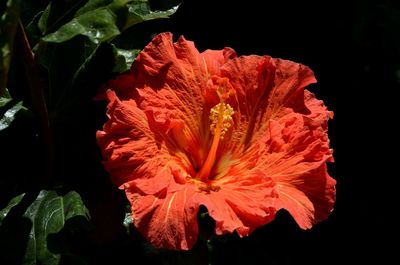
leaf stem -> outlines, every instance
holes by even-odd
[[[43,143],[46,148],[46,171],[41,180],[42,184],[47,184],[54,174],[54,146],[52,133],[43,89],[43,85],[40,79],[38,63],[37,58],[32,51],[23,27],[20,21],[17,29],[16,36],[16,46],[22,58],[22,61],[31,95],[33,109],[39,119],[41,130],[40,130]]]

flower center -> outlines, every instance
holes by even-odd
[[[205,182],[209,177],[211,171],[214,165],[216,158],[217,150],[220,142],[224,137],[225,134],[231,126],[233,121],[232,116],[234,113],[233,108],[228,104],[223,102],[223,100],[211,109],[209,117],[211,122],[210,129],[213,136],[213,140],[209,152],[205,161],[199,173],[198,174],[197,178]]]

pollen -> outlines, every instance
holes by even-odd
[[[218,132],[221,140],[223,138],[225,134],[231,126],[233,122],[232,115],[233,117],[234,111],[233,109],[229,104],[222,102],[211,108],[209,118],[211,122],[210,126],[211,134],[215,135],[218,130]]]
[[[225,134],[231,126],[233,122],[232,116],[234,113],[233,108],[228,104],[221,100],[221,102],[212,108],[211,108],[209,117],[211,122],[210,127],[211,132],[213,136],[212,143],[205,161],[203,164],[201,169],[197,176],[198,180],[205,181],[210,178],[210,173],[213,167],[216,160],[217,150],[220,142],[224,137]]]

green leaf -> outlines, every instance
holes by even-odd
[[[11,200],[8,206],[0,212],[0,216],[4,219],[0,226],[0,235],[12,236],[23,223],[25,228],[25,234],[18,237],[21,241],[23,235],[25,235],[25,242],[15,242],[15,246],[24,246],[23,256],[13,257],[7,257],[7,254],[18,253],[18,251],[11,250],[0,257],[0,261],[3,259],[8,262],[14,261],[15,263],[22,264],[58,265],[65,255],[70,256],[65,247],[67,241],[62,232],[65,228],[67,222],[77,217],[84,218],[87,222],[89,219],[89,214],[78,193],[72,191],[64,196],[59,196],[56,192],[42,190],[35,199],[20,216],[13,216],[14,220],[8,220],[7,215],[14,206],[21,204],[19,208],[23,207],[22,201],[24,194],[18,196]],[[2,237],[0,240],[0,247],[3,240],[6,242],[6,238]],[[7,239],[12,241],[12,238]]]
[[[148,0],[134,0],[136,1],[132,1],[127,5],[129,14],[128,12],[127,20],[123,28],[123,30],[125,30],[132,26],[141,22],[156,19],[164,18],[168,18],[168,17],[176,12],[179,6],[179,5],[174,6],[167,10],[163,11],[152,11],[148,2]]]
[[[179,5],[174,6],[165,11],[152,11],[148,0],[89,0],[84,6],[77,10],[72,20],[62,26],[56,31],[45,36],[42,40],[49,42],[61,43],[71,39],[78,35],[83,35],[88,37],[93,43],[98,43],[112,40],[116,36],[130,27],[141,22],[154,19],[162,18],[166,18],[175,13]],[[47,24],[45,22],[49,14],[45,12],[44,17],[40,24],[41,29],[46,28]]]
[[[0,131],[4,130],[4,129],[8,128],[11,123],[15,118],[16,115],[20,110],[25,109],[22,104],[22,101],[21,101],[17,103],[10,108],[6,110],[6,112],[1,116],[0,117]],[[7,103],[11,100],[7,98],[0,98],[0,107],[3,103]]]
[[[12,101],[12,99],[7,97],[0,97],[0,107],[3,107],[11,101]]]
[[[125,213],[125,217],[123,223],[123,225],[127,234],[131,234],[132,232],[133,224],[133,220],[130,206],[128,205],[127,205]]]
[[[21,201],[25,195],[25,193],[24,193],[17,196],[12,199],[11,200],[5,208],[0,211],[0,225],[3,220],[14,206],[18,205]]]
[[[71,192],[63,197],[59,196],[53,191],[41,191],[36,200],[27,210],[24,215],[32,221],[33,225],[31,232],[31,237],[28,242],[26,255],[23,263],[30,264],[36,260],[40,261],[43,264],[58,264],[60,259],[60,254],[50,252],[47,245],[47,235],[60,232],[67,220],[75,216],[79,215],[89,219],[88,211],[84,206],[79,195],[75,192]]]
[[[19,19],[20,10],[21,6],[21,0],[8,0],[6,3],[6,7],[5,12],[1,15],[0,20],[0,97],[4,96],[6,85],[7,87],[8,74],[14,46],[14,39]]]
[[[39,11],[41,12],[38,12],[24,28],[26,34],[30,44],[33,46],[33,50],[36,54],[35,46],[40,40],[42,38],[43,34],[40,28],[40,20],[43,16],[44,15],[43,11]]]
[[[38,21],[37,26],[39,31],[44,35],[45,35],[51,32],[65,24],[74,18],[75,13],[78,11],[87,0],[69,0],[67,1],[46,1],[49,2],[45,9],[42,8],[41,15]]]
[[[105,41],[111,39],[119,34],[120,32],[118,28],[115,24],[116,20],[116,15],[110,10],[106,8],[100,8],[86,13],[73,19],[68,23],[64,25],[57,31],[44,37],[43,40],[49,42],[55,42],[57,43],[64,42],[78,35],[83,35],[88,37],[92,42],[97,43]]]
[[[120,73],[129,70],[133,62],[139,53],[141,49],[134,49],[130,50],[122,49],[117,48],[115,45],[112,45],[115,58],[115,64],[112,72],[116,72]]]
[[[51,8],[46,8],[40,21],[41,31],[51,33],[42,37],[37,54],[41,65],[47,69],[48,79],[48,85],[46,95],[50,115],[53,122],[61,123],[65,121],[69,122],[74,120],[76,115],[82,119],[83,115],[77,112],[76,104],[82,104],[83,100],[92,99],[97,92],[99,86],[111,77],[113,72],[122,72],[128,70],[137,53],[136,48],[142,48],[144,44],[139,44],[128,41],[118,43],[115,48],[111,45],[126,27],[147,20],[167,16],[175,11],[178,6],[162,5],[157,6],[167,11],[151,11],[148,0],[95,0],[81,1],[75,0],[75,5],[70,4],[67,10],[67,15],[60,13],[60,6],[62,1],[51,1]],[[133,34],[136,39],[145,39],[140,36]]]
[[[106,7],[111,4],[114,3],[120,4],[118,3],[122,2],[120,0],[114,1],[116,0],[89,0],[87,3],[76,12],[75,16],[79,16],[87,12],[89,12],[96,9]],[[123,0],[123,2],[127,2],[130,0]]]
[[[48,23],[49,15],[51,7],[51,3],[50,3],[43,12],[42,12],[38,22],[38,27],[42,34],[44,34],[46,31],[48,27]]]
[[[58,44],[52,43],[47,44],[45,56],[41,57],[41,65],[47,68],[49,76],[49,86],[47,92],[48,106],[51,118],[56,127],[63,122],[72,122],[76,125],[82,120],[86,119],[88,113],[82,113],[82,102],[87,105],[92,101],[100,86],[110,78],[114,64],[114,56],[112,46],[107,43],[95,44],[88,39],[82,36],[78,36],[70,41]],[[69,126],[64,123],[62,126]]]
[[[82,200],[80,196],[77,192],[72,191],[72,192],[67,193],[63,198],[64,206],[65,219],[68,220],[72,218],[77,216],[81,216],[86,218],[89,219],[89,213]]]

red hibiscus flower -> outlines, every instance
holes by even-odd
[[[174,44],[170,33],[164,33],[155,37],[138,56],[130,71],[107,84],[108,113],[109,120],[97,134],[98,143],[105,159],[104,165],[114,183],[124,189],[130,202],[135,226],[155,247],[184,250],[191,248],[196,241],[198,233],[197,216],[200,205],[207,207],[210,216],[215,220],[215,233],[219,235],[235,231],[241,236],[246,236],[259,227],[272,221],[279,209],[287,209],[301,228],[306,229],[330,215],[335,199],[335,181],[327,173],[326,162],[333,161],[327,133],[327,121],[334,115],[304,87],[316,81],[312,71],[304,65],[267,56],[237,56],[232,49],[198,51],[193,44],[182,37]]]

